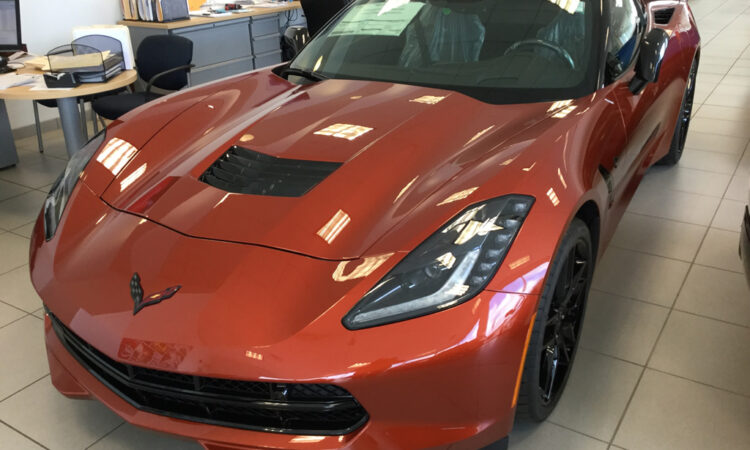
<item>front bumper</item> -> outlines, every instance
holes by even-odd
[[[62,344],[48,315],[45,319],[45,336],[52,383],[63,394],[72,398],[96,398],[128,422],[134,425],[195,440],[208,450],[222,450],[252,448],[355,448],[359,449],[420,448],[475,449],[490,445],[494,448],[504,448],[512,425],[514,410],[510,405],[517,369],[495,367],[493,378],[481,367],[471,367],[464,358],[459,358],[454,365],[437,357],[437,364],[427,364],[381,375],[368,382],[365,388],[353,389],[345,383],[339,383],[366,399],[381,397],[385,402],[379,405],[364,401],[371,416],[365,425],[346,435],[328,436],[286,434],[253,431],[189,421],[139,410],[110,389],[81,365]],[[459,395],[440,395],[450,384]],[[419,401],[430,394],[437,401],[427,402]],[[456,411],[463,416],[463,420],[455,420]],[[470,372],[484,373],[479,379]],[[416,402],[404,397],[410,393]],[[404,409],[408,410],[409,419],[405,418]],[[483,351],[477,347],[475,357]]]
[[[741,235],[740,250],[740,254],[742,259],[744,263],[745,271],[749,285],[750,283],[750,206],[746,207]]]

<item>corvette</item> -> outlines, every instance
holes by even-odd
[[[51,191],[36,223],[31,246],[31,278],[46,307],[45,334],[52,382],[59,391],[72,398],[96,398],[132,424],[193,439],[208,449],[267,448],[504,448],[516,417],[542,422],[557,405],[573,365],[593,272],[647,168],[679,162],[690,121],[701,43],[688,2],[624,0],[356,0],[327,24],[290,63],[241,75],[164,97],[120,118],[73,156]]]

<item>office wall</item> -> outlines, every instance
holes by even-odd
[[[78,26],[101,24],[113,24],[122,19],[119,0],[20,0],[23,41],[28,45],[30,53],[43,54],[55,47],[69,43],[72,39],[72,28]],[[14,129],[34,124],[33,112],[30,101],[6,101],[11,124]],[[42,120],[49,120],[57,117],[57,110],[41,107],[40,111]]]

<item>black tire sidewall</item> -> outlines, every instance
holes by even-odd
[[[581,315],[581,328],[585,315],[586,307],[595,261],[589,229],[584,222],[576,218],[571,223],[558,249],[554,259],[538,305],[537,314],[528,347],[525,364],[519,396],[517,414],[519,418],[535,421],[544,421],[554,409],[559,400],[559,396],[549,403],[544,404],[538,390],[541,364],[541,357],[545,328],[555,287],[560,276],[566,259],[573,247],[581,240],[586,243],[589,255],[588,275]],[[574,362],[578,347],[577,342],[571,357],[570,367],[561,386],[561,392],[564,388]]]

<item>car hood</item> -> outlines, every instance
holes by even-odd
[[[142,147],[101,196],[114,208],[130,211],[188,236],[263,246],[330,260],[354,259],[363,256],[372,245],[427,198],[467,168],[504,150],[502,144],[509,138],[545,118],[553,109],[550,103],[492,106],[458,93],[431,88],[370,81],[330,80],[307,86],[292,85],[267,70],[215,85],[214,90],[165,126]],[[296,198],[230,193],[201,181],[201,176],[234,145],[273,157],[342,164],[307,193]],[[329,127],[357,126],[356,132],[335,137],[329,131]]]

